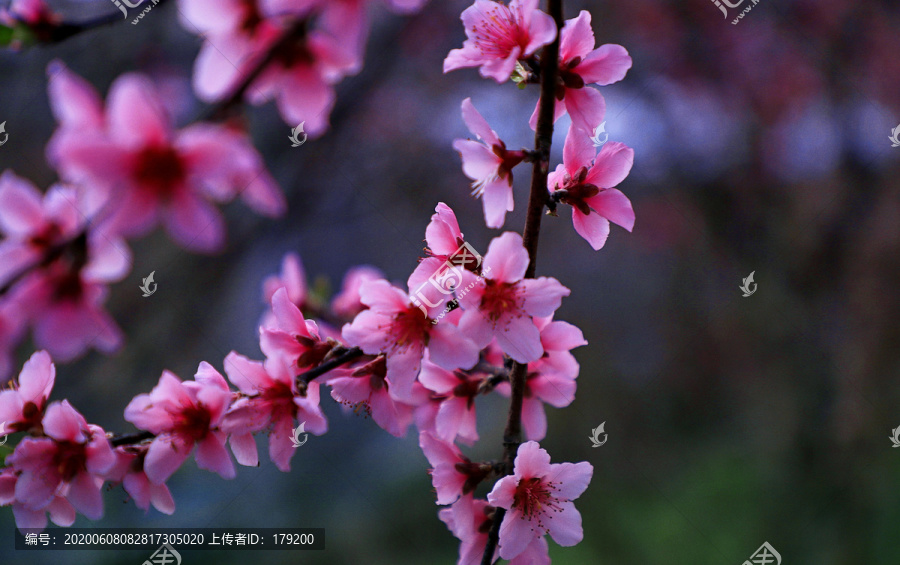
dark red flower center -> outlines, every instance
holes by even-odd
[[[196,441],[203,439],[209,432],[211,421],[211,415],[204,405],[200,404],[185,407],[181,410],[178,424],[176,426],[177,431],[192,438]]]
[[[552,482],[545,481],[541,478],[536,477],[520,480],[514,495],[513,507],[519,509],[527,519],[537,519],[538,526],[545,527],[542,521],[543,514],[548,511],[555,512],[561,510],[553,493],[555,489]]]
[[[171,196],[183,181],[186,173],[186,168],[182,158],[171,146],[150,146],[145,148],[138,154],[133,172],[134,178],[140,187],[163,197]]]
[[[78,474],[86,470],[86,452],[84,444],[66,441],[56,442],[57,449],[53,457],[53,464],[56,468],[58,473],[64,482],[69,482]]]
[[[487,279],[484,293],[482,298],[481,311],[487,318],[493,322],[498,321],[503,314],[516,311],[521,310],[521,300],[518,287],[516,283],[508,283]]]

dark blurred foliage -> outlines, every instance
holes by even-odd
[[[573,549],[550,548],[555,564],[742,563],[766,540],[790,563],[849,565],[896,563],[900,552],[900,464],[887,436],[900,421],[898,308],[900,187],[897,152],[886,138],[900,119],[900,59],[896,54],[900,8],[893,2],[762,0],[735,26],[709,1],[566,2],[567,18],[589,8],[599,41],[623,43],[635,59],[624,82],[605,88],[609,137],[635,147],[636,166],[621,188],[634,202],[638,220],[633,235],[615,227],[605,249],[595,253],[573,232],[567,210],[544,221],[537,273],[556,277],[573,290],[557,316],[582,327],[590,345],[575,352],[583,367],[576,402],[564,411],[550,408],[547,447],[555,461],[590,461],[596,468],[591,487],[577,503],[584,517],[585,541]],[[421,14],[405,19],[377,9],[364,72],[342,83],[330,133],[299,148],[290,148],[289,131],[271,105],[246,112],[253,138],[292,202],[289,217],[277,222],[257,218],[238,204],[228,207],[230,248],[218,257],[190,256],[160,234],[134,243],[135,271],[112,291],[111,310],[129,338],[124,349],[110,358],[94,353],[60,369],[54,398],[69,398],[89,419],[112,430],[129,431],[120,414],[131,397],[152,387],[165,367],[187,379],[202,359],[217,365],[231,348],[257,358],[256,329],[262,309],[260,283],[289,249],[300,252],[310,277],[324,276],[336,288],[346,268],[363,263],[379,266],[394,280],[404,283],[423,247],[424,226],[439,200],[455,208],[466,236],[482,251],[495,233],[483,227],[480,203],[470,198],[451,139],[468,135],[458,113],[461,100],[469,95],[510,147],[530,146],[534,137],[526,125],[537,94],[480,80],[475,71],[441,75],[441,59],[464,39],[458,16],[468,2],[434,0]],[[401,442],[325,399],[332,431],[302,447],[286,475],[266,461],[229,482],[189,464],[170,481],[178,509],[173,517],[141,514],[118,488],[107,496],[107,515],[97,526],[326,527],[327,552],[278,554],[183,552],[184,563],[322,563],[410,564],[455,562],[456,543],[437,518],[424,459],[412,432]],[[203,109],[190,95],[189,79],[199,40],[178,25],[176,3],[158,7],[136,26],[113,25],[50,47],[0,54],[0,107],[11,141],[0,150],[0,164],[47,187],[55,178],[43,159],[43,148],[54,127],[46,99],[44,68],[58,57],[104,92],[121,72],[146,71],[166,90],[182,124]],[[482,401],[475,458],[498,456],[507,402],[499,398]],[[29,553],[33,563],[138,563],[142,552]],[[516,211],[507,218],[506,229],[521,230],[528,180],[525,168],[516,172]],[[75,19],[112,9],[99,1],[59,6]],[[142,299],[136,286],[153,269],[160,291]],[[590,429],[605,421],[609,443],[590,449]],[[742,298],[738,285],[753,270],[759,286],[754,296]],[[0,523],[4,544],[11,540],[12,518],[3,510]],[[23,555],[0,549],[0,562],[23,563]],[[567,122],[561,121],[554,141],[558,161]]]

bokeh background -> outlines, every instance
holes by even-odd
[[[609,137],[636,148],[635,168],[620,188],[633,200],[638,220],[632,235],[615,227],[605,248],[595,253],[573,230],[567,213],[544,220],[537,273],[555,276],[572,289],[557,317],[581,326],[590,345],[574,352],[582,366],[576,402],[565,410],[549,409],[549,435],[542,443],[557,461],[589,461],[596,469],[590,488],[577,503],[584,519],[585,540],[575,548],[550,547],[556,564],[740,564],[767,540],[789,565],[895,564],[900,557],[900,456],[887,437],[900,422],[900,300],[900,152],[887,138],[900,119],[900,6],[886,0],[762,0],[735,26],[708,0],[565,1],[566,18],[590,9],[599,43],[621,43],[635,60],[625,81],[605,88]],[[134,242],[134,270],[111,294],[109,308],[128,339],[113,357],[91,352],[78,362],[59,366],[54,399],[68,398],[88,419],[114,431],[131,431],[121,412],[132,396],[151,389],[165,368],[189,379],[202,359],[220,367],[230,349],[261,359],[255,333],[263,308],[260,286],[288,251],[299,251],[310,279],[335,288],[348,267],[375,264],[395,281],[405,281],[420,256],[427,219],[440,200],[455,208],[466,237],[482,251],[497,233],[484,228],[480,203],[471,197],[451,140],[469,135],[458,113],[461,100],[469,96],[511,148],[534,144],[527,122],[538,93],[480,79],[474,70],[441,75],[442,58],[465,38],[458,17],[469,1],[432,0],[420,14],[402,18],[376,5],[364,72],[341,83],[330,133],[292,149],[289,128],[270,105],[246,111],[252,137],[290,200],[290,214],[280,221],[262,220],[237,203],[228,207],[229,244],[225,253],[208,257],[188,254],[160,233]],[[294,456],[292,473],[280,473],[267,459],[228,482],[189,463],[169,481],[178,509],[172,517],[138,511],[119,487],[106,494],[106,516],[95,524],[79,516],[76,527],[325,527],[326,552],[182,552],[183,563],[454,564],[458,545],[440,521],[414,429],[401,441],[325,398],[330,432],[310,440]],[[0,164],[46,187],[56,180],[42,153],[54,127],[46,95],[46,65],[57,57],[103,92],[116,77],[131,70],[151,74],[180,122],[186,124],[205,109],[192,96],[189,82],[200,39],[179,25],[175,1],[155,7],[137,26],[122,23],[91,31],[56,45],[0,54],[0,113],[11,139],[0,151]],[[143,552],[14,552],[12,512],[0,511],[0,563],[133,564],[149,557]],[[478,447],[467,452],[473,457],[498,457],[507,401],[480,398]],[[110,2],[49,2],[74,22],[116,10]],[[517,210],[507,217],[506,229],[521,231],[529,178],[525,167],[516,176]],[[159,291],[145,300],[136,287],[154,270]],[[587,436],[603,421],[610,439],[594,450]],[[758,292],[745,299],[737,286],[754,270]],[[561,121],[554,139],[558,162],[567,122]],[[17,352],[20,365],[34,349],[28,342]]]

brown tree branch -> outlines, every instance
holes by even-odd
[[[548,0],[548,13],[555,21],[558,31],[556,39],[542,50],[540,61],[541,94],[535,138],[535,151],[540,157],[533,162],[532,179],[522,243],[530,256],[525,278],[535,278],[536,262],[542,215],[549,200],[547,185],[550,152],[554,125],[555,97],[557,81],[560,33],[563,27],[563,0]],[[521,420],[527,370],[527,364],[515,362],[510,375],[511,391],[510,407],[503,438],[504,452],[503,459],[505,476],[512,473],[516,454],[522,438]],[[482,565],[491,565],[499,539],[499,533],[506,509],[497,508],[483,556]]]

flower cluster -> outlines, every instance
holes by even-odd
[[[185,28],[204,37],[204,44],[195,63],[193,83],[195,91],[202,100],[210,102],[220,101],[241,89],[249,103],[260,104],[274,99],[282,117],[291,127],[301,124],[311,137],[318,137],[327,130],[335,99],[334,86],[345,77],[361,70],[365,43],[368,33],[367,9],[373,0],[228,0],[222,3],[205,0],[179,0],[181,21]],[[410,12],[420,8],[426,0],[387,0],[387,4],[397,11]],[[251,76],[251,83],[241,86]]]
[[[504,232],[491,240],[483,257],[464,236],[452,207],[440,202],[425,231],[426,252],[402,287],[390,282],[375,267],[361,266],[347,272],[340,292],[328,301],[311,293],[299,255],[285,255],[280,273],[266,278],[262,286],[267,307],[259,326],[260,361],[232,351],[223,361],[223,373],[204,360],[191,381],[165,370],[153,389],[130,400],[123,417],[141,432],[119,437],[88,423],[67,401],[49,402],[56,374],[51,357],[69,360],[90,345],[109,351],[122,339],[102,307],[107,284],[125,277],[132,263],[124,238],[141,236],[160,223],[180,245],[195,251],[217,250],[225,240],[221,216],[212,204],[240,197],[255,211],[273,216],[284,210],[284,200],[247,137],[230,126],[203,122],[176,129],[148,78],[133,73],[118,77],[104,103],[92,86],[57,62],[50,67],[50,98],[59,126],[46,152],[64,183],[43,194],[8,171],[0,179],[0,281],[9,297],[0,299],[0,354],[19,341],[25,320],[32,325],[40,350],[26,363],[11,390],[0,392],[0,420],[12,434],[24,434],[0,470],[0,505],[11,505],[19,528],[73,523],[77,511],[94,520],[103,515],[102,485],[120,483],[139,508],[172,513],[176,507],[165,482],[193,455],[198,467],[231,479],[236,465],[258,466],[256,434],[267,434],[269,459],[282,471],[290,470],[298,433],[326,434],[329,426],[320,406],[324,389],[348,411],[364,414],[393,436],[403,437],[413,424],[431,471],[440,518],[461,542],[459,565],[504,558],[514,565],[549,564],[547,535],[563,547],[579,543],[583,536],[580,515],[573,503],[587,488],[594,470],[588,462],[554,464],[538,443],[548,433],[544,404],[562,408],[573,402],[580,366],[570,351],[587,343],[580,329],[553,317],[570,290],[554,277],[534,277],[534,235]],[[474,194],[482,198],[487,227],[499,229],[514,206],[513,169],[524,161],[536,164],[528,215],[571,205],[575,230],[596,250],[605,245],[611,221],[631,231],[635,216],[629,199],[618,188],[630,172],[634,151],[619,142],[606,143],[598,153],[590,133],[604,120],[605,100],[590,84],[606,85],[622,79],[632,63],[625,49],[615,44],[596,47],[587,11],[564,23],[539,10],[537,0],[477,1],[462,14],[467,41],[445,59],[444,71],[477,66],[485,78],[554,87],[553,100],[540,100],[531,124],[542,136],[563,113],[571,117],[561,164],[549,175],[548,151],[510,150],[467,98],[462,103],[463,119],[477,140],[456,140],[465,175],[474,181]],[[288,123],[303,123],[313,137],[326,131],[336,82],[360,69],[367,30],[367,0],[228,0],[212,9],[209,0],[180,0],[183,23],[204,35],[204,45],[196,62],[194,85],[200,97],[211,102],[239,95],[257,103],[274,98]],[[472,461],[457,445],[478,442],[478,397],[495,393],[513,397],[510,419],[529,441],[508,440],[504,461]],[[389,0],[396,10],[416,10],[422,0]],[[558,47],[558,61],[545,59],[550,46]]]

